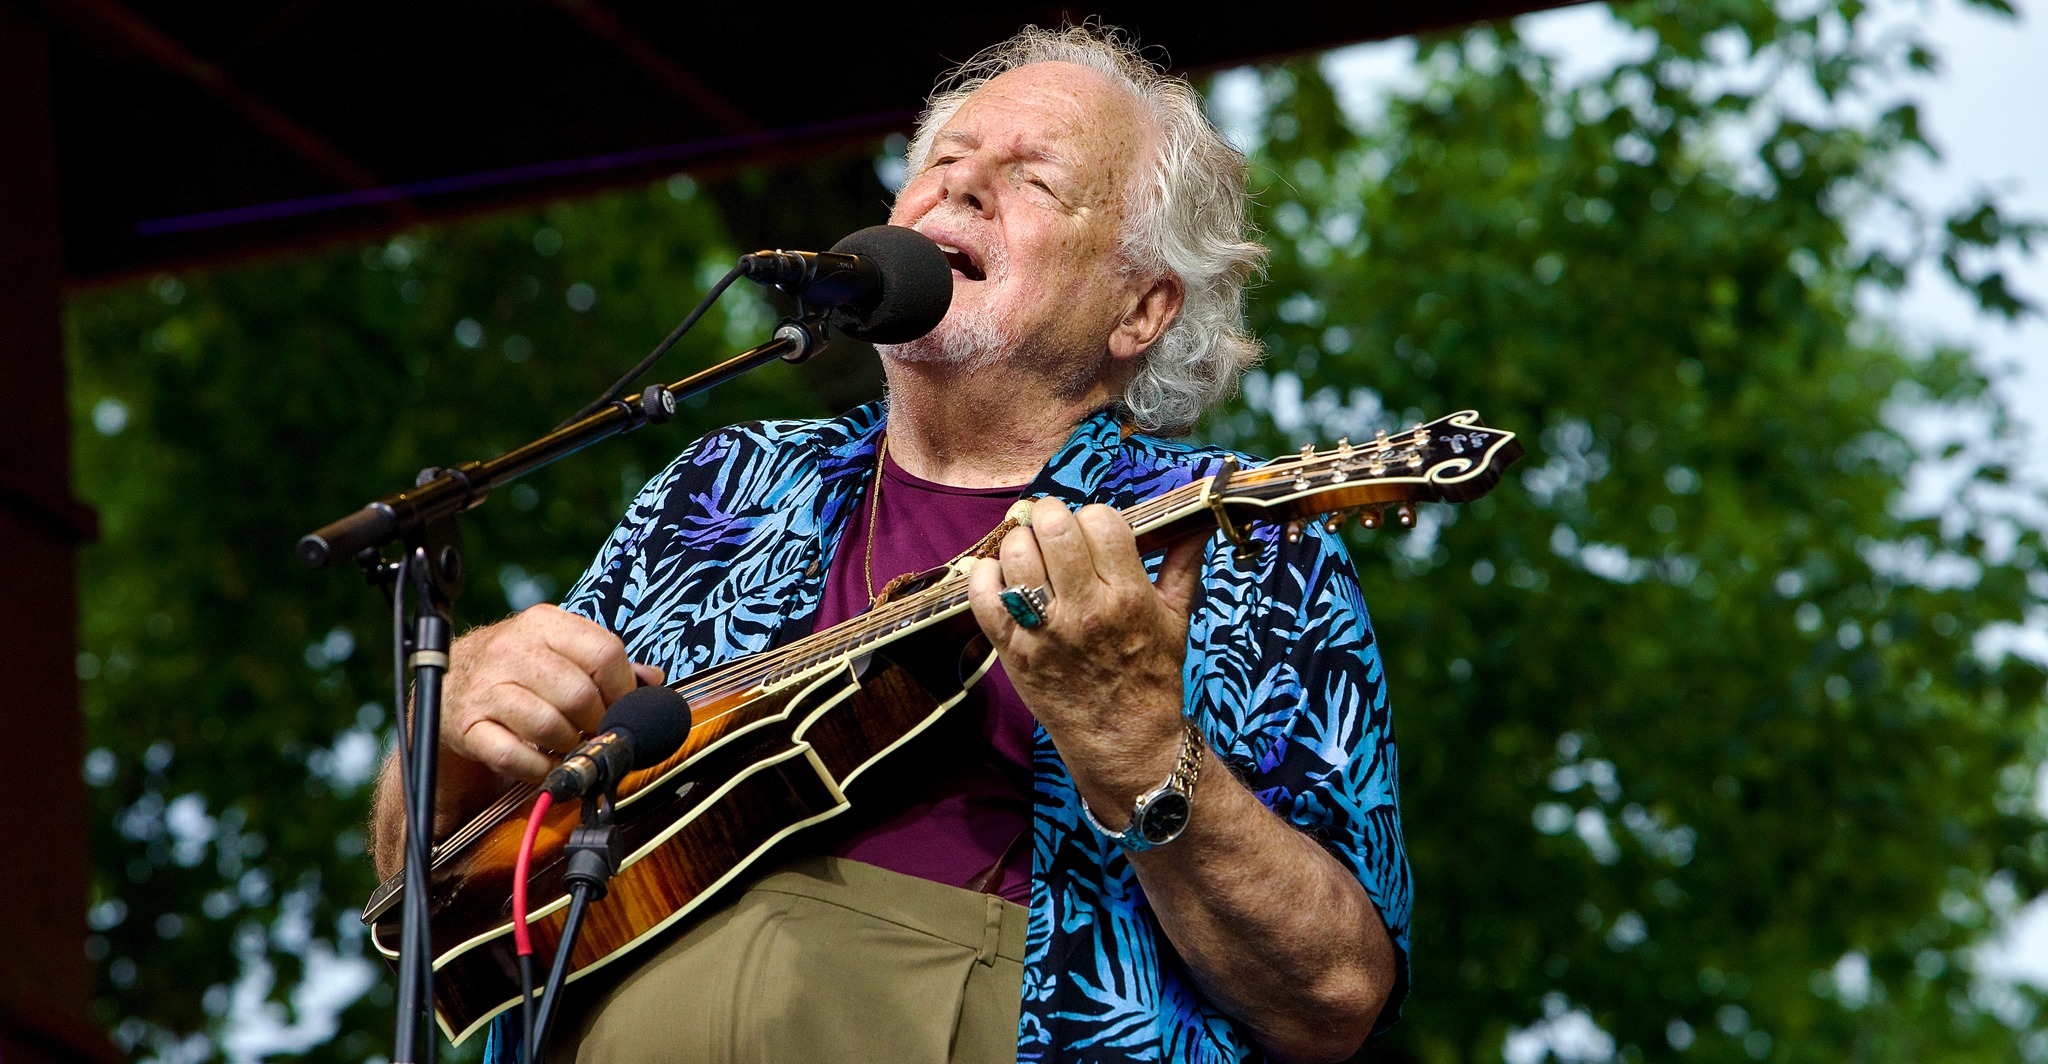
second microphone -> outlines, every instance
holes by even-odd
[[[599,723],[599,733],[576,748],[548,775],[542,787],[558,802],[576,797],[609,792],[630,771],[651,767],[670,757],[681,747],[690,729],[690,709],[681,695],[666,686],[641,687],[624,695],[608,709]]]

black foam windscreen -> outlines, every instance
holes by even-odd
[[[675,753],[687,737],[690,727],[690,710],[684,698],[671,688],[660,685],[650,685],[628,692],[609,707],[599,725],[599,733],[614,730],[630,733],[632,740],[634,770],[650,767]]]
[[[909,228],[880,224],[852,233],[833,247],[832,252],[860,255],[875,264],[882,275],[883,292],[873,308],[861,314],[845,308],[833,312],[830,323],[844,333],[873,343],[896,344],[920,338],[938,326],[947,312],[953,293],[951,268],[936,243]]]

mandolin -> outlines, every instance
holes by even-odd
[[[780,840],[851,808],[845,790],[854,780],[939,720],[994,663],[995,653],[974,620],[967,600],[968,558],[893,591],[869,612],[771,651],[722,664],[671,684],[693,707],[689,737],[671,758],[621,780],[615,812],[627,854],[604,899],[590,905],[570,961],[571,981],[621,957],[699,909]],[[1372,529],[1391,511],[1398,525],[1413,527],[1416,502],[1465,502],[1487,493],[1523,450],[1512,433],[1486,428],[1470,410],[1360,444],[1343,441],[1242,470],[1227,459],[1222,470],[1123,511],[1145,552],[1215,529],[1246,553],[1254,525],[1280,523],[1293,538],[1313,519],[1333,530],[1351,513]],[[436,1012],[445,1034],[458,1045],[522,996],[509,913],[513,867],[536,784],[519,784],[434,847],[429,880]],[[531,936],[542,957],[553,954],[566,918],[563,849],[580,816],[571,804],[554,810],[537,837],[529,883]],[[361,914],[376,949],[395,961],[401,932],[402,872],[379,886]]]

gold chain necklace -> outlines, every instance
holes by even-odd
[[[864,581],[871,608],[876,602],[877,597],[872,579],[872,560],[875,542],[875,534],[884,477],[884,463],[887,445],[887,437],[885,432],[878,442],[876,467],[870,495],[870,511],[864,555]]]

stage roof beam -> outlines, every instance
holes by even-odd
[[[728,133],[750,133],[762,130],[760,124],[669,56],[651,45],[598,0],[550,0],[554,5],[575,20],[586,32],[608,44],[679,98],[697,107],[718,126]]]
[[[221,65],[203,59],[116,0],[56,0],[55,9],[74,25],[106,34],[170,72],[194,82],[276,142],[345,187],[360,189],[379,188],[386,182],[321,136],[266,100],[237,83]]]

